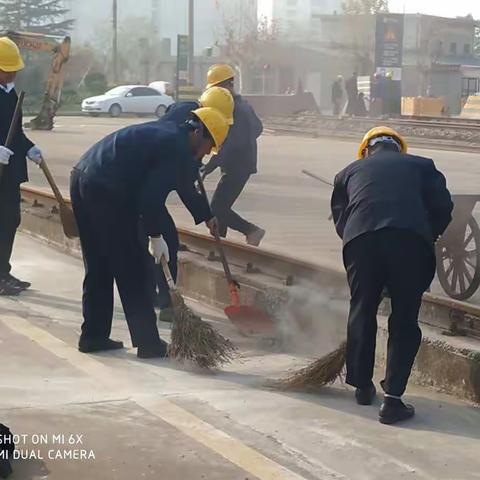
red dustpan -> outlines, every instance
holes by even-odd
[[[258,308],[248,305],[244,305],[240,304],[239,285],[234,279],[231,272],[217,227],[215,225],[214,232],[214,236],[217,248],[222,264],[228,284],[230,293],[231,304],[224,309],[226,315],[233,324],[238,328],[240,332],[247,334],[255,334],[272,332],[274,328],[274,322],[270,315]],[[199,175],[198,180],[201,192],[208,201],[208,200],[201,176]]]

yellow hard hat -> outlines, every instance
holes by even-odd
[[[223,82],[227,80],[235,77],[235,71],[230,65],[226,64],[215,64],[210,67],[207,73],[207,82],[206,89],[208,89]]]
[[[402,136],[398,132],[393,129],[389,127],[383,126],[378,126],[380,127],[375,127],[366,133],[359,147],[358,152],[357,158],[360,159],[364,158],[365,151],[369,145],[370,141],[375,138],[385,136],[392,137],[400,142],[401,152],[403,154],[407,153],[408,147],[406,142]]]
[[[10,38],[6,37],[0,37],[0,69],[6,72],[16,72],[24,68],[24,64],[18,47]]]
[[[228,134],[229,130],[229,126],[225,117],[216,109],[209,107],[202,107],[191,112],[200,120],[207,129],[214,141],[215,146],[212,149],[212,153],[218,153]]]
[[[214,86],[204,92],[198,100],[202,107],[209,107],[214,108],[220,112],[226,118],[228,125],[232,125],[234,122],[233,116],[234,106],[234,101],[230,92],[225,88]]]

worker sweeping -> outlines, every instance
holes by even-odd
[[[434,243],[443,233],[451,220],[453,205],[444,177],[430,159],[407,154],[407,143],[395,130],[387,127],[376,127],[366,134],[359,148],[358,160],[336,175],[331,203],[337,233],[343,240],[343,257],[351,293],[347,346],[347,383],[355,387],[357,404],[370,406],[376,393],[373,378],[377,324],[377,312],[384,288],[388,289],[392,311],[388,321],[389,331],[386,372],[381,385],[384,391],[384,399],[379,412],[379,422],[391,424],[414,416],[414,406],[404,404],[402,400],[422,336],[418,323],[418,315],[423,293],[427,290],[434,276],[436,266]]]
[[[28,180],[26,157],[36,164],[41,164],[42,156],[40,149],[25,136],[22,126],[22,117],[20,116],[15,127],[13,139],[10,145],[5,145],[18,98],[15,89],[15,80],[17,72],[25,68],[17,45],[7,37],[0,37],[0,164],[2,171],[0,182],[0,295],[16,295],[30,286],[29,282],[19,280],[12,275],[10,262],[16,231],[20,223],[20,185]]]
[[[172,121],[179,125],[184,124],[191,116],[193,111],[202,107],[209,107],[218,110],[225,118],[229,126],[233,124],[234,99],[228,90],[220,87],[213,87],[204,92],[197,101],[185,101],[177,102],[169,106],[165,114],[159,122]],[[152,278],[152,286],[154,294],[154,304],[160,308],[159,320],[166,322],[173,322],[173,316],[172,304],[168,286],[163,270],[160,265],[149,262],[149,268]],[[169,248],[169,268],[174,281],[177,281],[177,268],[179,244],[178,232],[172,217],[167,213],[164,224],[164,231],[163,236]]]
[[[165,357],[168,345],[159,337],[146,271],[146,253],[138,233],[140,221],[150,239],[150,252],[159,263],[162,257],[169,259],[168,247],[162,236],[169,217],[164,202],[171,191],[175,189],[197,223],[205,222],[212,232],[214,221],[207,203],[197,191],[194,184],[201,159],[212,150],[219,149],[228,134],[228,125],[222,114],[211,108],[201,108],[192,112],[192,118],[180,127],[172,122],[152,122],[127,127],[106,137],[87,151],[73,170],[71,180],[71,199],[79,231],[86,272],[84,281],[83,310],[84,320],[78,348],[83,353],[122,348],[123,343],[110,339],[113,309],[113,282],[116,282],[129,328],[133,346],[138,347],[137,356],[141,358]]]
[[[251,176],[257,172],[257,139],[263,131],[263,126],[253,109],[242,97],[235,92],[234,85],[235,70],[227,64],[212,65],[207,74],[207,90],[215,86],[223,87],[230,91],[234,99],[235,105],[233,117],[234,123],[220,153],[213,156],[204,169],[204,176],[211,173],[220,166],[222,175],[214,194],[211,203],[212,211],[217,218],[220,236],[225,237],[229,228],[240,232],[245,235],[247,244],[254,246],[259,246],[266,232],[261,228],[249,222],[236,213],[232,208]]]

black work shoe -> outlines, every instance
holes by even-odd
[[[16,287],[9,282],[7,278],[1,278],[0,281],[0,296],[16,296],[20,294],[23,290],[17,287]]]
[[[376,395],[376,389],[374,384],[373,383],[367,387],[363,388],[357,388],[355,394],[357,404],[365,406],[367,405],[371,405]]]
[[[168,344],[162,340],[158,344],[138,347],[137,352],[137,357],[142,359],[157,358],[164,358],[168,357]]]
[[[258,247],[263,239],[266,233],[266,231],[265,230],[260,228],[256,228],[253,232],[247,235],[246,238],[247,244],[253,246]]]
[[[94,340],[91,339],[85,340],[80,339],[78,347],[79,351],[83,353],[93,353],[103,351],[115,350],[124,348],[123,342],[119,341],[115,341],[110,339]]]
[[[415,413],[415,409],[412,405],[404,404],[402,400],[388,397],[385,397],[379,411],[379,419],[380,423],[389,425],[402,421],[407,420],[413,417]]]
[[[22,281],[10,274],[7,274],[6,279],[11,285],[22,290],[26,290],[27,289],[31,286],[31,282]]]

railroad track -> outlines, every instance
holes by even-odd
[[[368,121],[381,122],[382,120],[392,124],[400,125],[404,126],[438,128],[467,129],[469,130],[480,131],[480,120],[472,119],[445,117],[427,117],[410,116],[406,117],[395,117],[382,119],[378,118],[363,117],[343,118],[345,120],[362,123]],[[299,114],[300,118],[312,120],[339,120],[338,117],[330,115],[307,114]]]
[[[277,285],[289,286],[308,283],[317,291],[346,291],[345,275],[342,271],[298,259],[264,249],[256,248],[225,240],[224,244],[227,255],[232,264],[254,279],[259,277],[273,279]],[[443,295],[425,294],[423,304],[423,322],[443,329],[444,333],[455,336],[469,336],[480,340],[480,305],[454,300]],[[22,190],[22,200],[23,210],[33,219],[29,231],[70,252],[78,251],[78,244],[74,249],[72,240],[66,240],[60,227],[59,213],[55,197],[50,193],[35,188],[24,186]],[[178,228],[180,239],[189,251],[208,257],[214,257],[215,245],[212,237],[187,230]],[[40,224],[48,220],[49,226],[45,228]],[[52,229],[52,221],[58,227]],[[70,199],[65,200],[70,204]]]

